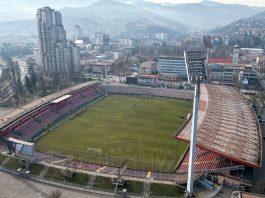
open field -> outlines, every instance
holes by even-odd
[[[174,139],[174,133],[185,121],[187,114],[191,112],[192,102],[165,98],[118,95],[110,95],[90,107],[77,116],[69,120],[37,141],[37,151],[54,151],[64,155],[72,155],[77,159],[109,165],[119,166],[122,160],[127,157],[129,167],[132,168],[167,171],[172,171],[174,167],[179,160],[185,150],[187,145]]]
[[[151,184],[150,191],[152,196],[153,195],[158,196],[175,197],[184,197],[183,194],[184,194],[183,190],[180,189],[175,186],[166,185],[162,184]]]
[[[0,155],[0,165],[7,157],[5,155],[1,154]]]

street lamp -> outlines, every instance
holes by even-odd
[[[195,152],[196,148],[196,135],[197,127],[198,115],[198,111],[200,92],[200,83],[208,81],[207,80],[207,76],[205,60],[205,54],[200,50],[188,50],[184,52],[185,61],[186,65],[187,75],[189,83],[191,83],[195,85],[193,108],[192,129],[190,141],[190,146],[189,165],[188,172],[187,189],[186,196],[188,197],[192,197],[193,195],[193,191],[194,169]]]

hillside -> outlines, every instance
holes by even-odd
[[[254,15],[263,10],[261,8],[239,5],[217,3],[209,1],[203,1],[199,3],[173,4],[161,4],[153,3],[142,0],[132,0],[128,1],[116,0],[98,0],[88,1],[85,7],[86,1],[81,0],[79,4],[73,0],[67,0],[65,4],[61,0],[50,4],[59,7],[59,5],[73,5],[59,9],[63,17],[63,22],[69,37],[74,34],[74,25],[80,25],[83,29],[85,34],[90,34],[98,31],[102,31],[107,33],[131,36],[136,36],[153,35],[158,32],[162,32],[179,35],[194,31],[212,29],[218,26],[224,26],[232,22],[242,18],[242,16],[247,17]],[[36,10],[32,13],[27,12],[23,13],[23,5],[16,0],[11,0],[11,2],[17,1],[16,8],[10,4],[0,4],[0,13],[7,13],[5,14],[0,14],[0,35],[7,34],[37,34],[35,14]],[[40,3],[34,1],[29,7],[34,10],[33,7],[39,6]],[[28,18],[29,15],[33,19],[21,20],[17,20],[23,18]],[[10,18],[4,18],[10,15]],[[78,5],[81,7],[73,7]]]
[[[212,31],[214,33],[231,35],[234,34],[235,34],[255,33],[256,34],[265,33],[265,11],[263,11],[251,17],[244,18],[231,23],[221,28],[216,29]]]
[[[249,6],[234,4],[223,4],[205,0],[201,2],[197,3],[172,4],[158,4],[142,1],[135,1],[132,5],[143,8],[147,10],[160,15],[182,23],[182,24],[189,25],[194,30],[200,30],[211,29],[219,26],[223,26],[235,21],[244,17],[248,17],[256,14],[263,10],[264,8],[251,7]]]
[[[139,31],[136,33],[143,35],[147,33],[150,34],[154,34],[162,29],[166,29],[170,32],[174,32],[178,34],[185,33],[187,28],[183,25],[173,20],[154,13],[141,8],[129,5],[110,0],[100,0],[90,6],[78,8],[67,7],[60,10],[64,17],[72,17],[72,20],[78,16],[81,18],[85,18],[91,22],[99,24],[100,26],[95,27],[92,29],[85,28],[85,32],[89,33],[97,31],[104,31],[108,33],[115,34],[120,33],[122,34],[127,32],[128,33],[136,29]],[[76,19],[76,23],[82,27],[86,26],[86,22],[81,22]],[[138,26],[132,26],[132,24],[136,24]],[[70,21],[65,21],[66,24]]]

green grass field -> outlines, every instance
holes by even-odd
[[[0,154],[0,164],[8,157],[2,154]]]
[[[20,164],[20,161],[18,159],[14,158],[10,158],[10,159],[5,166],[7,168],[14,170],[16,170],[20,168],[25,168],[21,162]]]
[[[39,176],[41,172],[44,167],[44,165],[38,164],[31,164],[30,169],[29,167],[30,174],[34,175]]]
[[[129,167],[132,168],[167,171],[172,171],[174,167],[179,160],[185,150],[187,145],[174,139],[174,133],[185,121],[186,116],[192,110],[192,102],[165,98],[118,95],[111,95],[94,104],[77,116],[69,120],[37,141],[37,151],[54,151],[66,155],[73,155],[76,159],[80,159],[108,165],[118,165],[127,157]]]
[[[175,186],[162,184],[151,184],[151,185],[150,189],[151,195],[155,196],[159,196],[164,197],[162,196],[171,197],[184,197],[184,194],[183,190],[180,189]]]

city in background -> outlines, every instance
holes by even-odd
[[[141,0],[124,1],[116,0],[95,0],[69,4],[47,2],[42,4],[36,2],[28,6],[23,6],[14,1],[12,5],[7,3],[0,6],[0,116],[18,109],[24,109],[24,105],[31,104],[35,101],[47,101],[57,94],[61,101],[51,101],[55,104],[68,99],[64,92],[78,86],[89,85],[95,83],[90,101],[94,101],[107,93],[132,93],[123,86],[140,88],[133,92],[142,95],[150,89],[163,90],[159,93],[150,91],[151,95],[193,100],[191,97],[183,98],[177,95],[178,91],[189,94],[195,89],[188,80],[187,62],[184,52],[193,49],[199,49],[205,52],[205,37],[210,38],[210,46],[207,50],[207,72],[208,83],[217,86],[216,90],[224,93],[231,88],[241,93],[255,112],[259,128],[261,139],[264,139],[265,105],[265,4],[251,5],[227,4],[205,0],[200,2],[175,4],[167,3],[158,3]],[[248,191],[264,195],[265,184],[264,175],[265,170],[261,159],[261,168],[249,171],[246,165],[244,174],[233,172],[228,183],[237,180],[245,185]],[[206,86],[209,95],[214,95],[211,99],[215,99],[219,97],[218,93]],[[79,108],[75,102],[84,102],[82,97],[73,102],[71,112]],[[202,180],[202,186],[209,190],[211,184]],[[104,158],[97,157],[97,151],[91,155],[101,163]],[[102,91],[99,84],[115,88]],[[238,171],[242,171],[242,166],[238,164],[232,164]],[[251,186],[246,184],[244,179],[248,179],[252,182]],[[169,169],[175,170],[175,164],[169,164]],[[244,119],[251,120],[252,112],[248,115]],[[147,183],[146,193],[150,192],[150,187]],[[206,179],[217,176],[214,174],[206,177]],[[261,142],[261,157],[264,152]],[[234,98],[239,97],[230,90]],[[181,132],[176,138],[182,139]],[[222,105],[221,109],[230,110]],[[123,156],[117,160],[123,162]],[[230,186],[229,189],[239,190]],[[112,160],[107,155],[105,159]],[[213,186],[211,192],[216,190]],[[60,111],[56,108],[53,112]],[[107,165],[113,165],[108,161]]]

